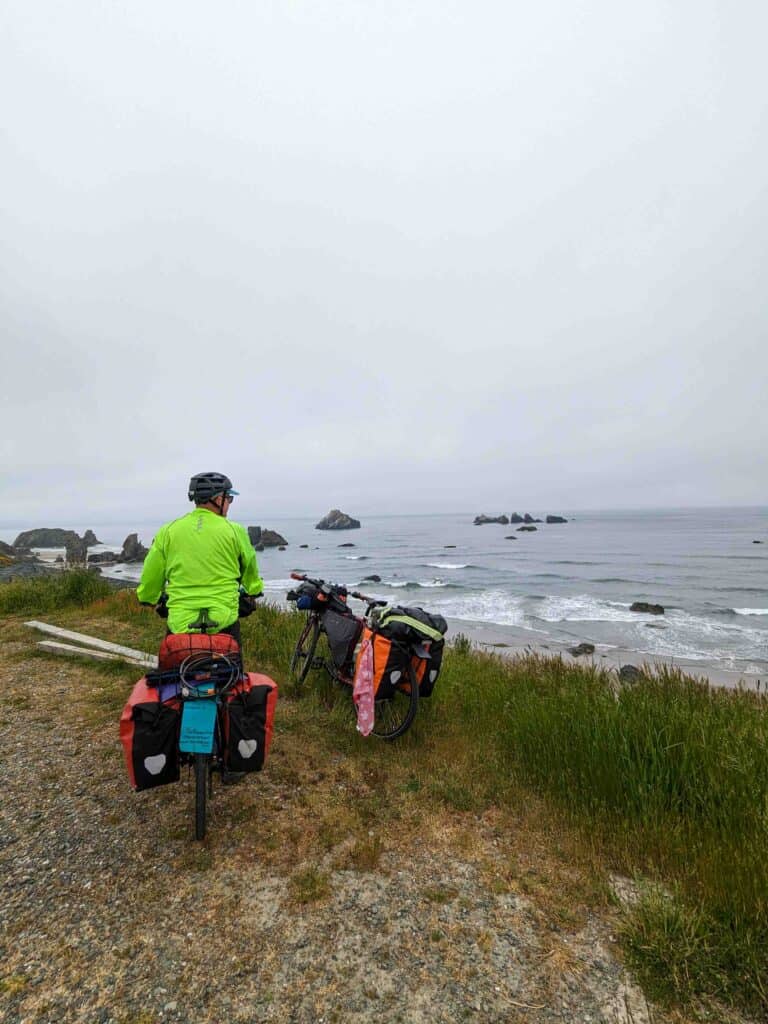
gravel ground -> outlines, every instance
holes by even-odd
[[[587,912],[572,928],[553,923],[531,897],[493,883],[513,853],[493,819],[458,815],[411,824],[394,822],[380,835],[372,817],[366,841],[343,827],[345,808],[367,799],[365,786],[353,781],[342,753],[323,763],[291,728],[290,701],[277,706],[286,723],[263,774],[214,792],[209,838],[201,845],[191,839],[192,781],[137,795],[128,789],[114,714],[95,668],[31,656],[29,643],[8,644],[0,676],[0,763],[4,788],[0,819],[0,1020],[9,1024],[84,1022],[96,1024],[311,1022],[600,1022],[642,1024],[670,1019],[650,1008],[617,959],[611,921]],[[118,699],[131,688],[125,681],[112,680]]]

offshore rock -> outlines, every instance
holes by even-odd
[[[22,549],[37,548],[66,547],[68,541],[80,540],[79,536],[75,531],[58,528],[39,528],[20,533],[13,543],[13,547]]]
[[[517,532],[535,532],[537,529],[537,527],[533,525],[525,525],[518,527]]]
[[[504,539],[511,540],[515,540],[515,541],[519,538],[517,538],[513,535],[506,535]]]
[[[360,521],[337,509],[333,509],[315,525],[315,529],[324,530],[333,530],[356,529],[361,527]]]
[[[663,605],[644,602],[640,601],[636,601],[630,605],[630,611],[634,612],[651,614],[656,615],[663,615],[665,610]]]
[[[524,518],[515,512],[510,515],[509,520],[510,524],[516,524],[524,522]]]
[[[87,546],[95,546],[101,543],[96,537],[92,530],[89,529],[85,531],[83,538]]]
[[[502,515],[495,517],[490,517],[484,514],[482,514],[475,517],[474,521],[474,525],[496,524],[507,525],[509,524],[509,520],[506,515]]]
[[[545,520],[547,524],[561,524],[569,522],[567,519],[561,516],[555,515],[547,515]]]
[[[526,513],[523,518],[523,520],[526,524],[539,523],[541,522],[541,519],[534,518],[528,513]]]
[[[249,526],[247,530],[249,538],[255,549],[260,551],[270,547],[284,547],[288,545],[288,541],[275,531],[257,526]]]
[[[148,549],[139,542],[137,533],[134,533],[127,536],[123,544],[123,548],[117,560],[123,563],[133,563],[142,562],[148,553]]]

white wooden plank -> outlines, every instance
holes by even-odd
[[[38,641],[37,646],[50,653],[59,654],[70,657],[78,656],[101,661],[111,661],[122,660],[143,668],[149,667],[144,663],[136,660],[123,657],[119,655],[88,648],[75,646],[54,641]]]
[[[65,640],[70,640],[104,651],[119,655],[125,658],[140,662],[148,667],[157,667],[158,662],[157,656],[141,651],[99,639],[88,635],[65,629],[34,620],[29,620],[25,625]]]

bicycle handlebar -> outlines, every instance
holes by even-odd
[[[379,606],[385,606],[388,602],[384,600],[374,598],[356,591],[348,591],[348,595],[362,601],[367,605],[369,609]],[[324,580],[312,578],[304,574],[296,572],[291,572],[289,578],[310,583],[320,588],[326,585]],[[329,584],[330,588],[339,585]]]
[[[373,598],[356,591],[350,591],[349,594],[353,597],[366,603],[369,607],[386,606],[388,602],[385,600]]]

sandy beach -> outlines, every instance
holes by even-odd
[[[568,651],[572,644],[560,644],[555,641],[537,642],[532,641],[530,632],[509,626],[463,623],[451,623],[448,633],[449,639],[463,633],[480,649],[510,657],[534,653],[544,656],[562,657],[566,662],[584,664],[592,663],[617,671],[624,665],[660,667],[666,665],[715,686],[759,692],[766,688],[766,678],[762,675],[745,674],[724,668],[708,665],[696,660],[680,658],[672,659],[631,650],[596,645],[594,654],[575,657]]]

